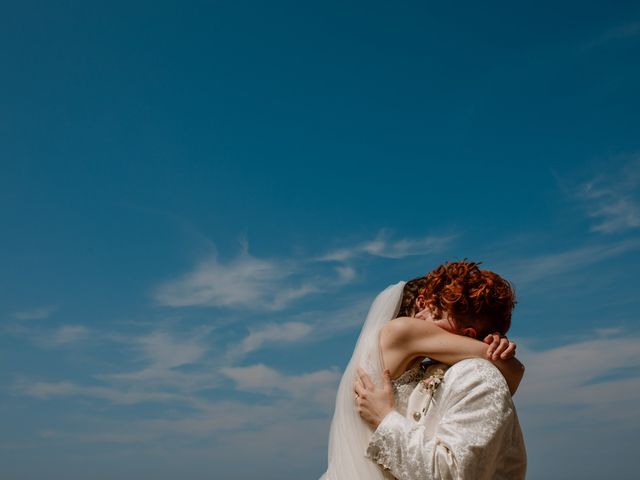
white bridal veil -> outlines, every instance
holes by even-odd
[[[342,377],[337,394],[334,414],[330,429],[328,455],[328,470],[319,480],[376,480],[385,478],[382,469],[365,456],[372,430],[359,416],[355,409],[353,384],[357,367],[363,368],[371,377],[376,384],[381,384],[382,363],[379,346],[379,334],[382,327],[397,315],[405,282],[401,282],[387,288],[376,297],[370,309],[350,361]]]

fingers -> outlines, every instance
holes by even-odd
[[[510,343],[508,339],[506,337],[502,336],[500,340],[498,345],[494,351],[492,357],[495,361],[496,360],[501,357],[502,353],[508,348]]]
[[[366,398],[366,389],[358,382],[357,381],[354,385],[354,390],[356,399],[361,398]]]
[[[501,338],[499,333],[493,333],[484,338],[484,343],[489,344],[486,354],[486,358],[492,359],[496,351],[500,344]]]
[[[497,333],[494,333],[487,336],[484,340],[484,342],[489,344],[486,354],[486,357],[491,360],[503,359],[504,360],[512,358],[515,354],[516,344],[508,340],[508,338]]]
[[[359,368],[357,370],[357,374],[359,379],[362,383],[366,389],[373,389],[374,385],[371,379],[367,373],[363,370],[363,369]]]
[[[509,344],[507,348],[501,353],[500,358],[504,360],[511,358],[515,356],[515,351],[517,347],[517,345],[513,342],[509,341]]]
[[[483,340],[483,342],[489,344],[493,343],[495,334],[488,334]]]
[[[354,397],[357,405],[360,406],[361,400],[366,398],[368,389],[363,381],[363,377],[369,378],[366,374],[362,369],[358,368],[356,377],[353,384],[354,390]]]
[[[503,351],[507,348],[509,343],[507,338],[503,337],[499,340],[498,344],[494,350],[491,358],[495,360],[499,358]]]
[[[357,376],[353,384],[355,400],[358,404],[360,399],[366,399],[367,394],[375,391],[376,387],[373,383],[369,375],[365,371],[358,367],[357,372]],[[382,373],[383,390],[389,392],[393,391],[391,376],[391,373],[389,369],[385,369]]]
[[[493,333],[486,336],[483,342],[489,344],[486,354],[486,358],[493,360],[503,359],[504,360],[512,358],[515,354],[516,344],[512,342],[505,336],[501,335],[498,333]]]

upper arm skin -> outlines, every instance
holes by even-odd
[[[427,356],[447,364],[451,365],[467,358],[485,358],[488,345],[478,340],[451,333],[439,327],[428,321],[409,317],[401,317],[391,321],[382,328],[380,335],[380,346],[383,362],[386,368],[390,370],[393,379],[405,371],[416,358]],[[492,361],[504,376],[512,394],[514,394],[524,374],[524,367],[517,359],[513,358],[506,361],[502,360]]]

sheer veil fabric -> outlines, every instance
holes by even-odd
[[[388,478],[377,464],[364,456],[373,430],[361,419],[355,410],[353,384],[357,368],[361,367],[370,375],[376,384],[381,385],[382,360],[379,345],[379,334],[382,327],[396,316],[399,309],[405,282],[400,282],[387,288],[376,297],[370,309],[350,361],[342,377],[337,394],[334,414],[330,429],[328,453],[328,469],[320,480],[375,480]]]

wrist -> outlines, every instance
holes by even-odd
[[[394,411],[394,408],[390,407],[381,411],[379,417],[375,420],[377,420],[376,424],[373,426],[376,428],[380,425],[389,414]]]

